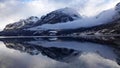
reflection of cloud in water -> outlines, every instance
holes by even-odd
[[[67,64],[60,63],[57,63],[53,65],[49,65],[44,67],[47,68],[120,68],[120,67],[115,61],[101,57],[101,56],[95,53],[86,53],[82,54],[78,59],[75,59],[77,60]]]
[[[89,53],[81,55],[80,60],[81,61],[83,61],[88,67],[89,68],[120,68],[120,67],[115,61],[104,58],[99,55],[95,53]]]

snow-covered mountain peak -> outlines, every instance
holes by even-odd
[[[20,21],[6,25],[6,26],[4,30],[8,30],[17,29],[24,27],[28,27],[32,25],[38,21],[39,19],[39,18],[35,16],[32,16],[26,19],[21,19]]]
[[[66,8],[59,9],[55,11],[52,11],[56,13],[61,13],[72,16],[77,18],[78,17],[82,17],[80,15],[75,9],[66,7]]]
[[[82,18],[80,14],[78,12],[71,8],[61,8],[63,9],[59,9],[51,12],[41,17],[41,18],[35,25],[35,26],[39,26],[45,24],[52,24],[61,23],[65,23],[69,21],[75,21],[73,20],[81,19]]]

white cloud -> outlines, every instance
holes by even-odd
[[[0,26],[1,24],[0,29],[3,29],[4,28],[6,24],[11,23],[12,23],[19,20],[19,19],[23,19],[28,17],[31,16],[37,16],[41,17],[40,16],[50,12],[57,9],[67,7],[71,7],[76,9],[80,11],[78,12],[85,16],[93,16],[99,13],[104,10],[111,8],[113,8],[120,0],[60,0],[62,1],[54,0],[31,0],[27,1],[21,0],[17,1],[19,0],[0,0]]]
[[[120,0],[110,0],[108,1],[104,0],[89,0],[86,4],[82,11],[80,12],[84,14],[82,15],[86,15],[87,13],[87,16],[93,16],[99,14],[101,11],[111,9],[109,8],[114,8],[115,6]]]
[[[120,68],[120,66],[113,60],[108,59],[103,57],[98,54],[94,53],[84,53],[86,54],[82,54],[79,59],[80,59],[80,61],[84,64],[82,65],[86,65],[85,68]],[[89,57],[89,58],[88,59],[88,57]]]

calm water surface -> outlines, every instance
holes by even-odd
[[[99,40],[93,39],[89,40],[77,39],[69,39],[47,38],[8,38],[10,39],[6,38],[2,39],[1,37],[0,42],[0,68],[120,68],[120,58],[119,39],[118,41],[116,40],[112,42],[105,39],[103,40]]]

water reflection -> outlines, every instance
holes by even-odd
[[[93,38],[95,37],[89,38],[82,38],[84,37],[78,38],[41,38],[37,37],[39,38],[6,38],[0,39],[4,44],[7,47],[4,47],[4,51],[2,51],[3,49],[3,44],[1,44],[0,49],[1,49],[0,56],[1,61],[0,59],[1,64],[0,63],[0,68],[5,68],[3,67],[10,68],[48,68],[120,68],[120,53],[119,48],[120,46],[119,41],[119,37],[103,37],[98,38],[100,37]],[[8,64],[9,63],[11,64]]]

